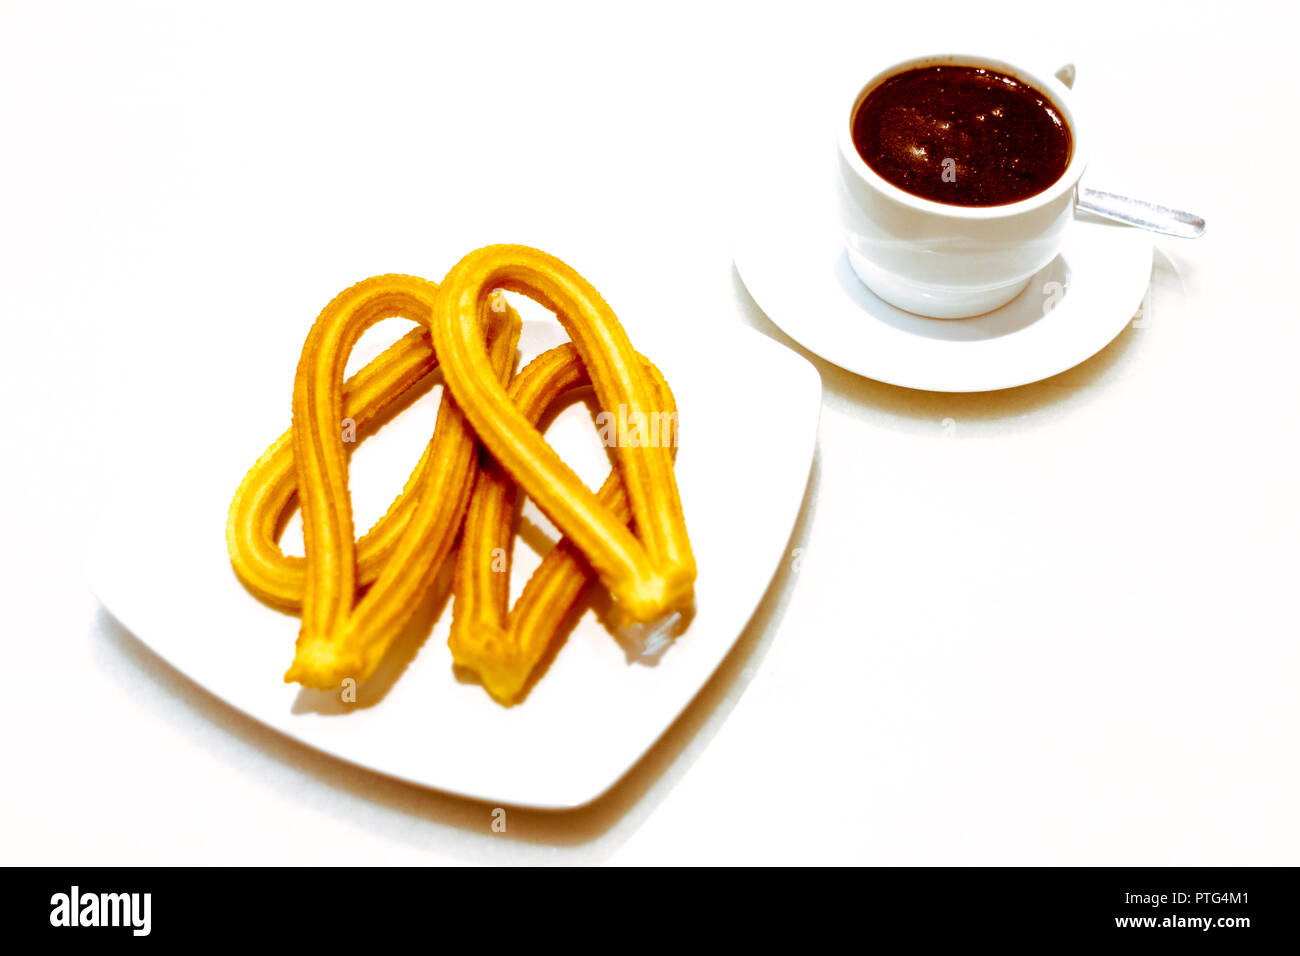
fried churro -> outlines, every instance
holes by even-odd
[[[487,460],[479,473],[465,518],[456,566],[451,632],[448,641],[455,663],[475,671],[487,690],[500,702],[509,704],[517,698],[594,574],[573,541],[564,537],[547,554],[531,576],[513,610],[508,607],[509,562],[502,557],[509,554],[517,486],[497,463]],[[512,403],[533,427],[560,396],[590,382],[576,347],[571,342],[539,355],[513,378],[507,392]],[[598,500],[624,525],[633,517],[618,469],[612,470],[597,494]],[[644,358],[640,359],[652,381],[655,409],[675,417],[676,408],[672,393],[658,370]],[[670,455],[675,449],[675,440],[670,443]]]
[[[554,312],[571,337],[602,407],[640,423],[656,413],[653,381],[610,307],[584,278],[557,258],[523,245],[486,246],[464,258],[448,273],[434,306],[433,336],[448,389],[492,456],[585,556],[624,613],[634,621],[652,621],[691,602],[696,569],[687,534],[669,448],[647,441],[617,442],[613,453],[632,514],[635,533],[589,490],[514,405],[490,363],[481,324],[497,289],[522,293]]]
[[[244,478],[232,502],[227,523],[227,541],[233,567],[244,585],[263,601],[294,612],[300,610],[305,577],[305,559],[285,553],[278,543],[285,524],[297,503],[297,478],[294,466],[291,431],[286,431],[265,451]],[[416,385],[436,368],[436,357],[426,328],[412,330],[344,383],[344,420],[354,423],[358,442],[366,436],[368,425],[379,415],[399,407]],[[426,446],[422,459],[384,516],[357,543],[357,584],[363,588],[373,582],[402,532],[415,497],[410,492],[422,482],[430,452]]]
[[[451,396],[444,391],[433,436],[402,493],[361,546],[353,538],[352,510],[347,485],[347,455],[340,430],[344,418],[367,422],[432,369],[427,328],[438,286],[417,277],[390,275],[364,280],[337,296],[321,313],[306,340],[295,381],[292,426],[287,444],[278,440],[254,465],[232,503],[226,534],[235,571],[252,590],[272,603],[301,608],[302,624],[293,662],[284,679],[325,690],[350,677],[360,682],[370,675],[435,578],[457,535],[477,466],[477,441]],[[393,346],[343,386],[347,356],[368,327],[388,317],[404,317],[425,326]],[[489,317],[490,365],[503,380],[509,375],[520,326],[517,313],[510,310]],[[283,555],[275,539],[295,495],[302,509],[305,560]],[[292,461],[292,480],[285,468],[286,456]]]
[[[369,677],[437,578],[463,524],[462,546],[455,567],[453,618],[448,642],[456,663],[477,672],[489,694],[506,705],[517,701],[588,584],[599,577],[625,620],[647,623],[687,609],[693,598],[696,571],[674,473],[677,405],[657,368],[635,351],[611,309],[588,282],[558,259],[525,246],[491,246],[470,254],[452,269],[442,287],[412,276],[384,275],[361,281],[334,298],[319,314],[304,344],[294,380],[291,428],[266,450],[242,480],[229,509],[226,535],[232,566],[244,585],[261,600],[302,615],[294,658],[283,679],[323,690]],[[445,383],[433,435],[399,495],[369,532],[356,539],[348,482],[347,427],[358,441],[386,416],[406,406],[437,369]],[[536,425],[565,392],[590,384],[605,414],[618,414],[619,426],[611,444],[613,467],[597,494],[590,491],[541,436]],[[516,499],[529,496],[563,535],[531,575],[513,609],[509,607],[509,561],[499,565],[512,540]],[[573,340],[538,357],[511,378],[522,323],[502,292],[524,293],[554,312]],[[419,325],[345,382],[347,359],[367,328],[389,317],[404,317]],[[305,558],[286,554],[278,542],[295,504],[301,508]]]

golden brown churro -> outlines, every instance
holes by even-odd
[[[433,333],[447,386],[486,448],[588,560],[625,614],[635,621],[651,621],[691,602],[696,569],[686,530],[669,449],[639,433],[635,442],[616,442],[615,457],[634,520],[635,534],[581,482],[513,403],[491,367],[480,323],[490,310],[489,298],[497,288],[523,293],[553,311],[568,332],[586,368],[600,404],[606,410],[636,423],[657,421],[652,380],[611,309],[589,283],[559,259],[525,245],[489,246],[468,255],[448,273],[435,303]]]
[[[303,619],[294,661],[284,679],[323,689],[336,686],[346,677],[361,681],[370,675],[434,578],[454,541],[472,485],[478,444],[451,396],[444,394],[433,436],[407,486],[376,529],[362,564],[353,534],[342,420],[368,420],[427,371],[424,345],[408,336],[352,379],[353,404],[344,405],[343,373],[349,353],[367,328],[386,317],[404,317],[428,326],[437,286],[419,278],[393,275],[364,280],[336,297],[320,314],[305,344],[295,383],[290,448],[294,469],[293,488],[283,472],[283,451],[273,445],[249,474],[232,504],[227,535],[236,572],[255,591],[285,606],[300,601]],[[267,547],[295,490],[302,509],[306,558],[299,563]],[[492,366],[503,379],[508,375],[520,329],[518,315],[511,310],[494,317],[489,331]],[[359,580],[368,580],[369,588],[358,602]]]
[[[334,298],[319,315],[305,342],[294,381],[292,427],[265,451],[242,481],[228,510],[227,543],[234,571],[255,596],[302,615],[295,655],[284,679],[323,690],[370,676],[434,581],[464,522],[449,643],[456,662],[477,672],[490,694],[503,703],[515,702],[589,581],[599,576],[626,617],[643,623],[687,607],[693,597],[695,567],[673,472],[677,425],[674,397],[657,369],[634,351],[615,315],[588,282],[558,259],[524,246],[490,246],[464,258],[441,287],[413,276],[389,275],[363,280]],[[436,367],[446,381],[433,435],[404,487],[382,518],[360,539],[355,539],[343,423],[363,439],[371,425],[407,403]],[[561,394],[590,382],[602,407],[619,422],[613,453],[615,466],[597,494],[589,491],[539,434],[535,425]],[[509,609],[509,562],[499,562],[511,542],[515,500],[522,489],[564,534],[527,582],[514,609]],[[520,291],[554,311],[574,341],[542,354],[511,380],[521,321],[500,290]],[[388,317],[404,317],[420,325],[344,382],[347,358],[367,328]],[[306,557],[286,556],[278,540],[296,502],[301,508]]]
[[[227,525],[228,547],[234,568],[243,583],[263,601],[293,611],[300,610],[306,569],[303,558],[285,554],[279,545],[280,534],[297,501],[297,479],[294,467],[291,431],[287,431],[268,448],[245,476],[232,502]],[[398,407],[413,387],[437,367],[428,330],[419,327],[394,344],[344,383],[344,420],[355,423],[357,441],[365,437],[369,423],[379,415]],[[385,515],[357,543],[358,585],[364,587],[373,582],[405,526],[415,496],[408,493],[420,483],[429,458],[428,449]]]
[[[513,610],[508,608],[509,563],[498,556],[509,554],[517,486],[496,462],[486,461],[479,472],[464,523],[456,567],[452,624],[448,643],[457,664],[476,671],[488,692],[504,704],[515,700],[594,574],[572,541],[565,537],[551,549],[531,576]],[[571,342],[539,355],[514,377],[507,391],[511,401],[533,427],[562,394],[590,383],[576,347]],[[631,511],[618,470],[611,471],[596,497],[624,525],[631,520]],[[676,408],[669,386],[651,362],[641,359],[652,381],[655,407],[675,422]],[[668,439],[669,453],[674,454],[675,434]]]

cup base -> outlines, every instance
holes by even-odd
[[[923,286],[901,281],[886,272],[873,267],[850,249],[848,255],[853,272],[871,292],[894,307],[928,318],[949,319],[969,318],[987,313],[1002,307],[1018,296],[1027,286],[1032,276],[1001,286],[971,290],[934,286]]]

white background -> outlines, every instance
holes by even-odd
[[[657,5],[459,4],[427,8],[4,4],[0,19],[0,307],[2,319],[0,861],[39,863],[735,862],[1276,864],[1300,862],[1300,654],[1297,650],[1297,346],[1295,14],[1280,6],[1127,3]],[[770,148],[830,138],[824,120],[856,63],[952,47],[1077,63],[1099,135],[1087,183],[1191,207],[1212,224],[1200,242],[1159,241],[1147,319],[1085,365],[1042,384],[984,396],[931,395],[870,383],[816,362],[827,388],[812,482],[787,565],[730,658],[683,718],[610,797],[564,816],[509,810],[507,834],[490,832],[490,808],[378,778],[279,738],[195,688],[112,623],[85,589],[79,564],[87,527],[130,473],[138,442],[165,442],[194,401],[186,368],[224,362],[233,396],[243,376],[285,376],[287,392],[299,331],[334,292],[370,273],[407,270],[436,279],[464,252],[487,241],[527,241],[559,253],[578,236],[643,261],[647,295],[684,337],[698,324],[748,323],[786,342],[747,298],[729,263],[733,221],[783,183],[753,178]],[[240,281],[282,276],[276,301],[246,301]],[[259,349],[256,328],[277,328],[274,349]]]

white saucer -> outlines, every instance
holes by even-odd
[[[1135,314],[1148,288],[1152,257],[1151,241],[1145,232],[1121,226],[1081,221],[1074,222],[1061,255],[1035,276],[1022,294],[1001,309],[969,319],[929,319],[892,307],[870,292],[852,272],[838,235],[834,209],[813,203],[783,214],[769,209],[739,237],[733,261],[755,302],[774,323],[804,347],[841,368],[881,382],[929,391],[972,392],[1009,388],[1048,378],[1083,362],[1111,342]]]

